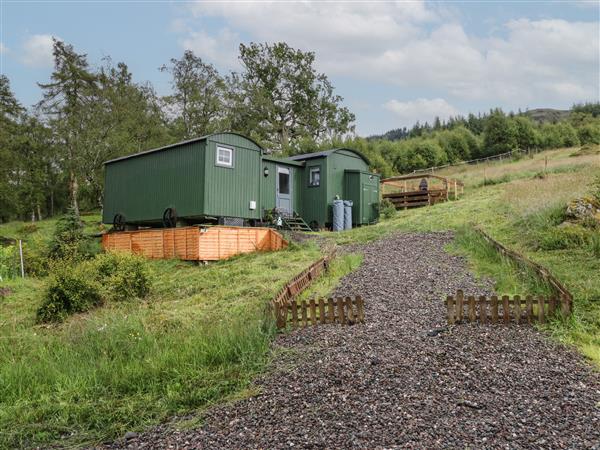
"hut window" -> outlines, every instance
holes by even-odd
[[[225,147],[217,146],[216,151],[216,165],[220,166],[229,167],[233,167],[233,149]]]
[[[320,167],[313,167],[309,169],[309,186],[320,186]]]

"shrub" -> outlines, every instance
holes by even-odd
[[[38,310],[37,316],[40,322],[56,322],[64,320],[69,315],[80,312],[84,312],[106,301],[122,301],[134,298],[143,298],[149,293],[151,286],[151,277],[145,260],[138,256],[115,253],[98,254],[94,259],[73,264],[63,261],[52,264],[51,274],[47,282],[42,304]]]
[[[77,212],[71,207],[64,216],[59,219],[56,225],[56,229],[49,249],[49,257],[56,259],[78,259],[81,253],[81,245],[84,238],[83,231],[83,225]]]
[[[388,198],[384,199],[380,202],[380,213],[385,219],[389,219],[393,217],[396,213],[396,209],[394,205]]]
[[[579,140],[582,145],[589,144],[600,144],[600,124],[596,121],[597,122],[585,124],[577,130]]]
[[[42,305],[38,308],[37,315],[38,322],[56,322],[64,320],[69,315],[80,312],[84,312],[102,303],[101,290],[99,285],[90,272],[88,265],[83,264],[75,265],[61,263],[54,266],[45,288]]]
[[[35,276],[47,276],[49,271],[48,249],[48,245],[42,236],[30,236],[26,242],[23,242],[23,254],[25,270],[28,275]]]
[[[143,298],[150,292],[151,286],[151,278],[146,261],[142,257],[128,254],[110,252],[98,255],[90,263],[95,274],[97,280],[103,284],[106,297],[111,300],[121,301],[133,298]]]
[[[5,247],[0,246],[0,281],[7,279],[17,277],[19,268],[18,253],[17,247],[14,245],[10,245]]]

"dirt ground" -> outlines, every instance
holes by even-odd
[[[201,428],[180,432],[165,424],[126,440],[115,443],[115,447],[140,448],[264,448],[511,448],[600,448],[600,375],[589,367],[575,351],[551,341],[532,327],[524,325],[461,325],[445,328],[444,296],[462,288],[466,294],[491,294],[491,283],[478,281],[469,273],[465,259],[445,253],[444,246],[453,238],[450,233],[405,233],[351,249],[365,253],[364,263],[357,271],[344,278],[336,292],[342,295],[360,294],[365,300],[366,324],[352,326],[326,325],[282,334],[276,342],[273,370],[257,381],[260,395],[209,410]]]

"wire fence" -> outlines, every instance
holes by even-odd
[[[417,169],[412,172],[416,174],[421,173],[433,173],[437,170],[453,167],[471,164],[478,164],[493,161],[498,161],[518,155],[529,154],[534,150],[515,149],[515,150],[487,157],[470,160],[466,161],[462,161],[455,163],[431,167],[423,169]]]

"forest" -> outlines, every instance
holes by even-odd
[[[220,131],[235,131],[253,138],[274,154],[287,155],[343,146],[359,150],[369,158],[373,169],[385,176],[522,149],[533,150],[600,143],[600,102],[574,105],[567,119],[553,123],[532,121],[525,113],[507,113],[495,108],[488,113],[440,120],[392,131],[383,136],[366,138],[355,135],[355,116],[343,103],[329,79],[315,69],[315,54],[292,48],[284,43],[239,45],[240,71],[221,74],[214,66],[188,51],[157,69],[170,75],[172,92],[161,97],[149,82],[136,82],[126,63],[106,57],[96,65],[66,42],[54,40],[54,69],[49,80],[39,82],[40,101],[28,109],[16,99],[7,76],[0,76],[0,223],[15,219],[36,221],[63,213],[70,205],[76,212],[102,209],[103,200],[103,162],[109,159]]]

